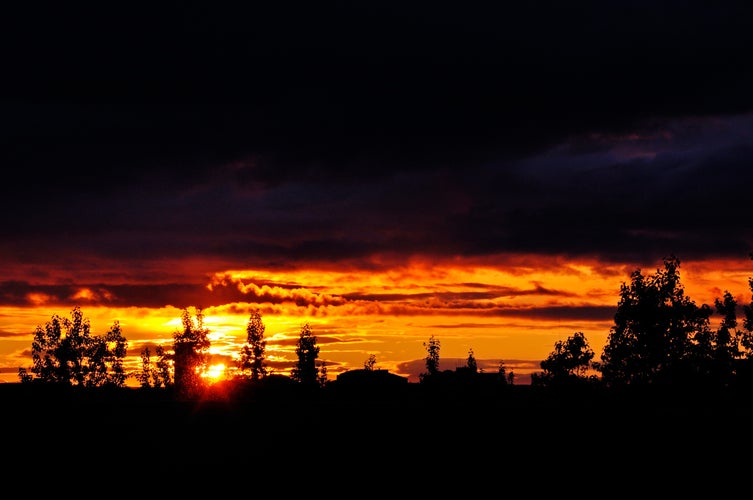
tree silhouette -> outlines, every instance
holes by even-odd
[[[466,363],[466,366],[469,371],[474,374],[478,372],[478,367],[476,359],[472,348],[469,348],[468,355]]]
[[[158,357],[156,364],[156,369],[152,371],[153,386],[156,388],[163,387],[168,388],[172,387],[174,383],[173,368],[173,363],[172,356],[165,350],[163,346],[159,345],[155,348],[155,352]]]
[[[743,307],[745,318],[743,324],[745,331],[743,334],[741,341],[743,349],[744,349],[749,357],[753,351],[753,276],[748,279],[748,284],[751,295],[751,301]],[[753,253],[751,253],[749,258],[753,259]]]
[[[498,374],[497,378],[498,382],[502,384],[502,385],[506,385],[508,381],[507,369],[504,360],[500,360],[498,364],[498,371],[497,369]]]
[[[28,382],[36,378],[43,382],[72,386],[99,387],[107,385],[120,387],[124,385],[127,377],[123,367],[123,361],[127,353],[127,342],[116,320],[104,336],[92,335],[89,319],[85,318],[80,307],[76,306],[71,310],[71,319],[55,315],[43,326],[37,326],[32,343],[32,366],[30,370],[36,377],[30,376],[24,368],[19,369],[19,377],[22,382]]]
[[[151,352],[148,346],[143,349],[141,353],[141,370],[135,376],[139,383],[140,387],[147,388],[171,387],[172,383],[172,367],[171,362],[172,356],[164,350],[163,346],[159,345],[155,348],[155,352],[158,357],[156,364],[152,363]]]
[[[742,330],[738,330],[739,340],[740,358],[736,361],[735,378],[735,383],[750,387],[753,383],[753,278],[748,278],[748,287],[751,294],[751,301],[743,306],[744,317],[742,322],[743,326]],[[749,258],[753,259],[753,253],[751,253]]]
[[[141,388],[150,388],[154,369],[152,365],[150,349],[147,345],[141,352],[140,356],[141,362],[141,369],[135,376]]]
[[[245,344],[241,349],[239,367],[242,373],[249,371],[251,380],[259,380],[268,374],[265,364],[266,341],[264,338],[265,327],[261,315],[258,311],[254,311],[250,316],[246,327],[247,335],[247,340]]]
[[[104,336],[90,336],[90,342],[86,349],[86,354],[88,358],[88,364],[85,368],[85,385],[97,387],[108,385],[119,387],[124,386],[127,375],[124,369],[124,359],[127,353],[127,340],[123,335],[118,321],[116,320]]]
[[[599,363],[594,363],[595,368],[601,372],[603,382],[608,385],[628,385],[651,384],[673,385],[703,378],[704,362],[711,355],[708,351],[709,320],[712,310],[706,305],[698,306],[684,294],[679,272],[680,260],[673,256],[664,259],[664,269],[658,269],[654,275],[644,276],[639,269],[632,273],[630,285],[623,283],[620,290],[620,298],[612,327]]]
[[[291,371],[291,378],[295,381],[307,386],[316,386],[318,383],[318,370],[316,363],[320,349],[317,345],[317,338],[313,334],[312,330],[309,323],[305,323],[301,328],[299,337],[296,344],[296,353],[298,360],[295,366]]]
[[[539,363],[544,373],[537,377],[532,375],[532,381],[536,379],[536,385],[547,385],[573,383],[585,379],[588,370],[595,355],[585,336],[582,332],[576,332],[564,341],[560,340],[555,343],[553,352],[544,360]]]
[[[738,362],[744,354],[743,345],[744,331],[738,330],[737,313],[737,302],[729,291],[725,291],[722,298],[716,298],[715,305],[717,312],[722,318],[718,329],[709,347],[713,353],[713,357],[711,361],[711,377],[714,384],[720,386],[729,386],[733,381]]]
[[[425,359],[425,366],[428,372],[419,374],[420,381],[424,381],[427,377],[439,374],[440,349],[441,345],[439,340],[432,334],[428,342],[424,342],[423,345],[427,352]]]
[[[175,331],[173,336],[174,376],[174,382],[177,393],[180,397],[196,397],[204,387],[202,375],[206,370],[209,358],[208,353],[210,342],[208,337],[209,331],[203,324],[203,313],[201,308],[196,308],[195,319],[191,317],[189,310],[184,308],[181,317],[183,329]]]
[[[317,382],[320,388],[325,388],[328,383],[328,376],[326,362],[322,361],[319,366],[318,376],[317,377]]]
[[[364,363],[364,370],[368,371],[372,371],[375,369],[376,363],[376,355],[374,354],[370,354],[368,358]]]

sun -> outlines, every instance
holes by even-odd
[[[217,382],[223,379],[226,372],[226,367],[224,363],[220,363],[209,366],[202,376],[206,379],[211,383]]]

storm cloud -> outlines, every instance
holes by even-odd
[[[117,262],[130,269],[124,280],[167,281],[169,270],[152,273],[159,263],[173,258],[213,263],[195,271],[204,276],[218,268],[327,266],[382,267],[411,255],[437,259],[516,253],[652,262],[672,252],[687,258],[722,257],[745,258],[751,246],[751,221],[746,210],[753,155],[753,70],[745,61],[753,44],[751,9],[746,2],[723,2],[711,8],[700,2],[537,2],[531,5],[367,2],[321,5],[302,2],[251,4],[193,2],[119,8],[97,3],[13,5],[5,37],[0,160],[8,176],[0,189],[0,208],[5,214],[0,252],[10,279],[24,279],[52,264],[87,273],[77,262],[98,262],[88,272],[112,270]]]

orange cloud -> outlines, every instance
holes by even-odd
[[[180,288],[176,295],[211,301],[204,307],[205,323],[211,332],[212,354],[217,363],[231,368],[246,337],[245,326],[251,311],[258,310],[265,320],[269,359],[280,372],[295,364],[295,344],[302,325],[308,321],[321,341],[321,358],[331,369],[331,378],[343,370],[361,367],[370,354],[376,354],[379,366],[413,378],[417,373],[405,373],[406,367],[420,365],[425,355],[422,343],[435,334],[442,340],[442,358],[463,360],[472,347],[479,362],[495,364],[499,359],[517,360],[519,370],[529,370],[550,353],[555,343],[578,331],[584,332],[598,355],[608,335],[619,296],[619,288],[635,268],[625,265],[600,265],[596,262],[508,258],[496,267],[490,259],[458,259],[441,262],[409,261],[400,267],[376,271],[304,269],[272,272],[255,269],[222,271],[210,274],[201,296],[194,287]],[[138,370],[140,351],[146,346],[171,345],[172,335],[180,326],[181,307],[175,305],[121,306],[119,301],[108,302],[110,286],[78,286],[70,295],[90,304],[82,307],[96,334],[103,333],[118,319],[129,344],[129,368]],[[52,314],[67,315],[71,307],[62,307],[45,293],[29,292],[28,287],[15,284],[7,289],[27,292],[24,303],[0,307],[0,368],[11,372],[30,363],[28,351],[35,326],[48,322]],[[684,262],[681,271],[687,294],[697,302],[710,303],[727,287],[744,303],[750,300],[747,264],[721,262]],[[118,287],[119,295],[170,290],[167,285],[163,288]],[[660,263],[644,268],[645,273],[653,273]],[[154,304],[163,304],[165,300],[153,300]]]

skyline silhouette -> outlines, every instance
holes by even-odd
[[[753,356],[753,279],[748,277],[748,295],[742,302],[727,289],[710,304],[696,302],[686,291],[681,272],[681,260],[675,256],[663,258],[663,267],[650,274],[638,268],[632,273],[630,281],[621,283],[619,300],[604,344],[593,349],[585,333],[580,329],[555,342],[546,359],[542,358],[518,376],[519,362],[498,358],[490,369],[489,360],[477,360],[474,348],[469,346],[465,359],[451,359],[457,373],[464,372],[497,374],[498,383],[547,385],[573,379],[610,385],[620,381],[645,382],[657,377],[704,380],[703,385],[724,387],[738,379],[747,384],[745,361]],[[260,309],[253,309],[247,320],[244,337],[229,345],[221,358],[211,340],[217,336],[208,324],[205,310],[194,306],[183,308],[180,315],[181,326],[173,331],[171,341],[136,344],[135,352],[123,331],[120,320],[114,320],[106,333],[93,332],[90,320],[77,305],[69,318],[56,314],[35,329],[31,346],[31,366],[19,366],[17,374],[21,382],[60,382],[77,385],[107,385],[141,387],[195,386],[249,378],[259,380],[271,374],[323,386],[352,371],[353,365],[333,363],[319,344],[320,340],[308,321],[302,324],[296,338],[294,356],[285,361],[280,360],[278,347],[265,336],[266,324]],[[434,333],[422,344],[427,353],[421,361],[423,367],[419,372],[390,374],[409,382],[421,381],[429,375],[452,372],[452,366],[440,356],[441,342]],[[371,352],[359,367],[368,372],[391,372],[377,366],[377,354]],[[649,347],[660,349],[666,344],[667,352],[650,352]],[[309,360],[302,365],[302,356]]]
[[[514,368],[521,385],[560,340],[582,331],[599,354],[612,325],[621,286],[635,269],[654,271],[667,255],[679,255],[687,294],[699,304],[711,304],[728,289],[740,305],[748,302],[753,230],[748,201],[753,180],[753,69],[745,61],[753,44],[753,7],[744,2],[703,3],[643,0],[617,3],[584,2],[578,8],[558,2],[458,6],[450,2],[318,4],[303,2],[224,5],[199,2],[117,7],[87,1],[73,5],[45,1],[7,7],[2,52],[4,63],[0,163],[7,175],[0,194],[0,381],[13,381],[28,362],[35,327],[80,305],[99,334],[119,320],[134,354],[172,338],[183,307],[198,306],[205,311],[217,365],[229,366],[250,312],[259,308],[268,324],[271,360],[280,370],[290,366],[299,327],[310,322],[333,375],[359,366],[373,353],[380,368],[415,379],[421,371],[422,345],[432,334],[443,340],[443,358],[453,370],[472,348],[485,371],[502,361]]]

